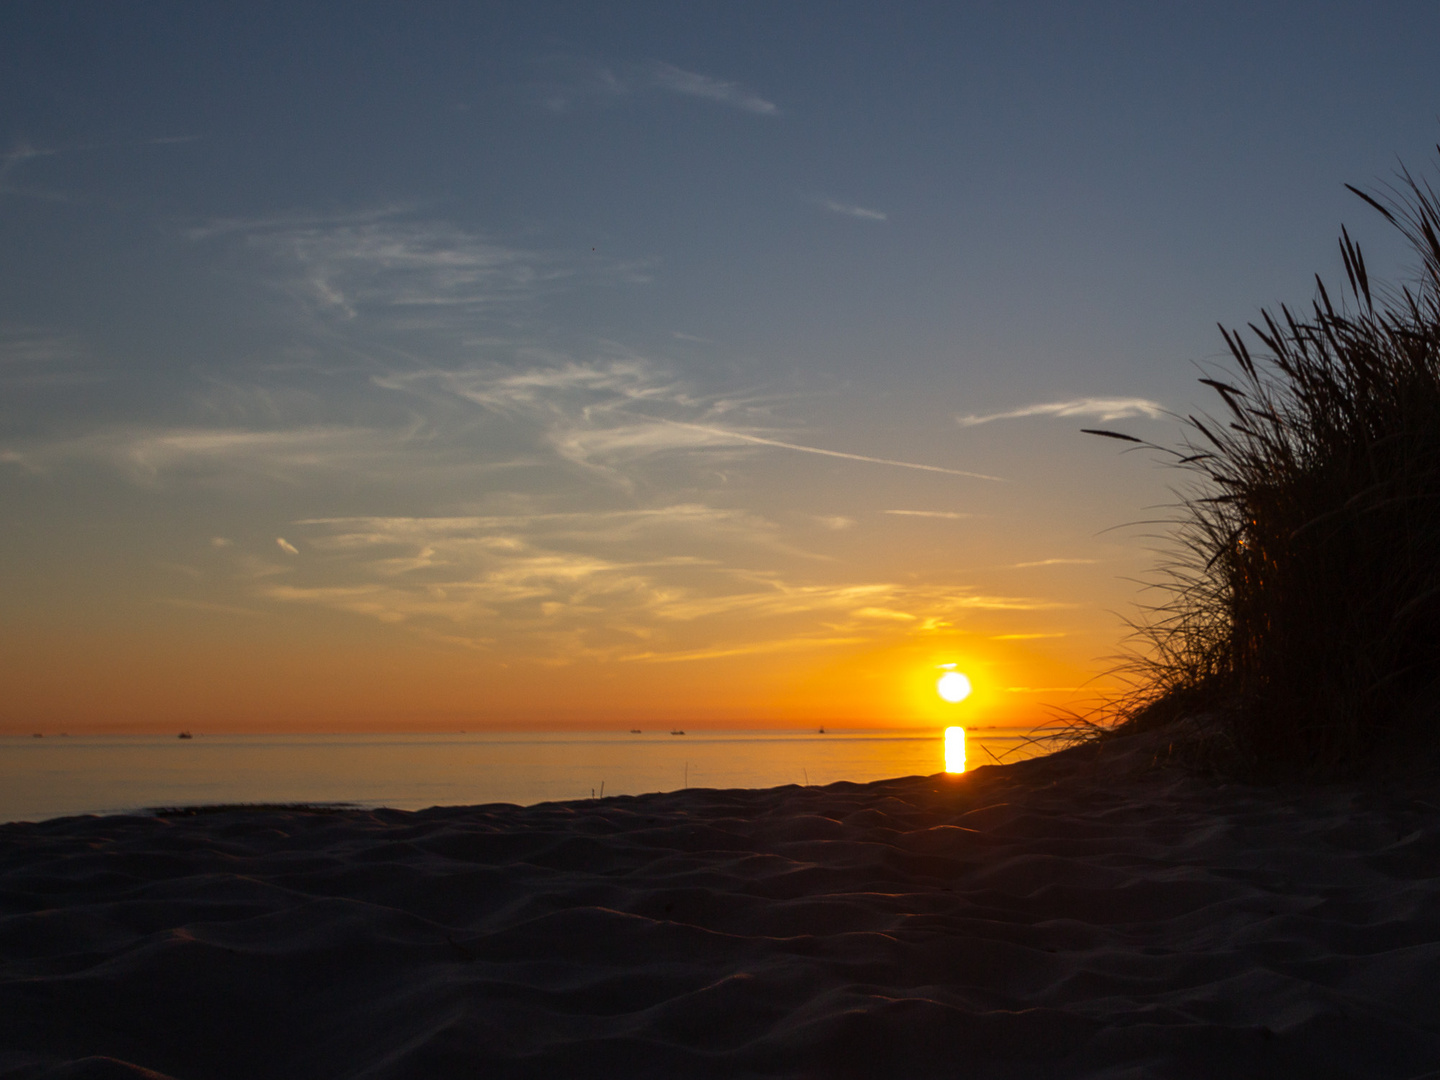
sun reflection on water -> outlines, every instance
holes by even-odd
[[[945,772],[950,773],[964,773],[966,766],[965,737],[964,727],[952,726],[945,729]]]

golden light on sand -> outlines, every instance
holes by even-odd
[[[950,773],[963,773],[966,767],[965,734],[963,727],[954,726],[945,728],[945,772]]]
[[[957,703],[968,697],[972,689],[970,681],[966,675],[957,671],[951,670],[941,675],[937,684],[937,691],[942,698],[948,702]]]

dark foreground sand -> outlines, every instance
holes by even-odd
[[[814,1077],[1440,1077],[1440,800],[1335,788],[1301,793],[1218,785],[1140,766],[1144,748],[1117,743],[967,775],[757,791],[696,791],[580,803],[340,813],[238,812],[169,818],[75,818],[0,827],[0,1078],[83,1078]]]

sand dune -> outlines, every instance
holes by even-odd
[[[966,775],[756,791],[694,791],[563,804],[326,813],[255,811],[172,817],[73,818],[0,827],[0,1078],[106,1078],[785,1077],[1440,1077],[1440,800],[1343,788],[1290,792],[1215,784],[1144,766],[1145,747],[1121,742]]]

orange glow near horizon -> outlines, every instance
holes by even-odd
[[[1068,706],[1089,676],[1084,658],[1101,650],[1094,638],[1028,641],[955,630],[897,632],[884,625],[873,639],[818,648],[717,656],[683,662],[583,657],[552,662],[502,644],[489,651],[437,643],[392,624],[286,610],[269,617],[154,605],[129,621],[76,626],[85,613],[22,632],[0,630],[0,683],[7,687],[0,709],[0,733],[162,733],[185,729],[199,732],[542,730],[643,727],[806,728],[817,726],[943,728],[963,720],[967,727],[1040,723],[1048,706]],[[967,679],[971,691],[957,702],[942,696],[939,680],[950,674]]]

